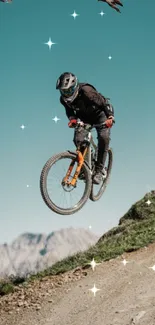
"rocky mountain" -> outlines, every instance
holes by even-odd
[[[24,276],[31,273],[35,273],[53,265],[56,262],[64,258],[74,254],[80,251],[84,251],[96,243],[99,238],[100,237],[87,230],[79,228],[80,229],[68,228],[53,232],[48,235],[44,234],[25,233],[21,235],[9,245],[8,244],[0,245],[0,276],[1,278],[12,275]]]

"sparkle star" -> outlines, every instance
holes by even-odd
[[[29,187],[31,186],[27,184],[28,185],[26,185],[28,189]]]
[[[155,270],[155,265],[151,267],[148,268],[151,268],[154,272]]]
[[[109,56],[108,59],[111,60],[112,58],[112,56]]]
[[[23,125],[20,126],[21,129],[25,129],[25,126]]]
[[[102,16],[105,15],[105,14],[102,10],[99,14]]]
[[[126,259],[122,259],[124,260],[122,262],[124,266],[128,263],[130,262],[126,261]]]
[[[94,283],[94,287],[91,289],[90,290],[89,288],[90,292],[91,290],[94,295],[95,296],[96,296],[96,292],[100,290],[101,289],[97,289]]]
[[[151,201],[149,200],[145,203],[149,206],[151,203]]]
[[[52,120],[55,121],[56,124],[58,120],[60,120],[56,115]]]
[[[51,51],[52,44],[53,45],[57,44],[55,42],[54,44],[51,40],[51,38],[49,38],[49,41],[43,44],[49,45],[48,46]]]
[[[92,259],[91,263],[88,264],[91,265],[93,272],[94,270],[96,266],[96,265],[100,265],[102,263],[96,263],[94,259],[93,257],[93,261]]]
[[[89,228],[90,229],[93,227],[90,225]]]
[[[74,19],[78,16],[80,15],[76,13],[74,9],[74,13],[70,15],[74,18]]]

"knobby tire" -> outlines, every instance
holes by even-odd
[[[62,153],[61,153],[54,156],[49,159],[44,166],[41,173],[40,180],[40,189],[42,197],[46,205],[53,211],[58,214],[65,215],[70,215],[75,213],[81,209],[87,201],[89,199],[91,191],[92,185],[91,173],[90,172],[88,167],[84,162],[83,166],[83,170],[85,175],[86,184],[84,193],[82,197],[78,203],[72,208],[65,209],[61,208],[56,205],[52,201],[49,197],[46,184],[48,173],[51,168],[55,163],[61,159],[66,158],[75,159],[77,155],[76,153],[71,153],[67,151]]]

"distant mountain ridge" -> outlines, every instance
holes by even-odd
[[[73,228],[69,228],[65,229],[62,229],[58,231],[52,232],[49,235],[43,234],[25,233],[16,238],[10,245],[6,243],[0,246],[0,278],[7,276],[13,275],[24,276],[30,273],[35,273],[41,271],[50,266],[51,266],[58,261],[64,258],[74,254],[80,251],[83,251],[87,249],[98,241],[99,237],[91,232],[82,228],[75,229]]]

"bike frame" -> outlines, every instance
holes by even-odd
[[[70,185],[75,187],[76,186],[76,182],[82,167],[85,161],[91,173],[92,165],[91,148],[91,144],[94,149],[96,152],[97,147],[94,141],[92,136],[91,131],[89,131],[85,139],[85,141],[87,144],[86,148],[85,148],[83,153],[77,148],[76,152],[76,156],[78,160],[77,168],[71,181],[68,180],[74,167],[74,166],[76,159],[73,159],[68,169],[63,181],[65,184],[69,186]],[[85,159],[86,157],[86,161]]]

